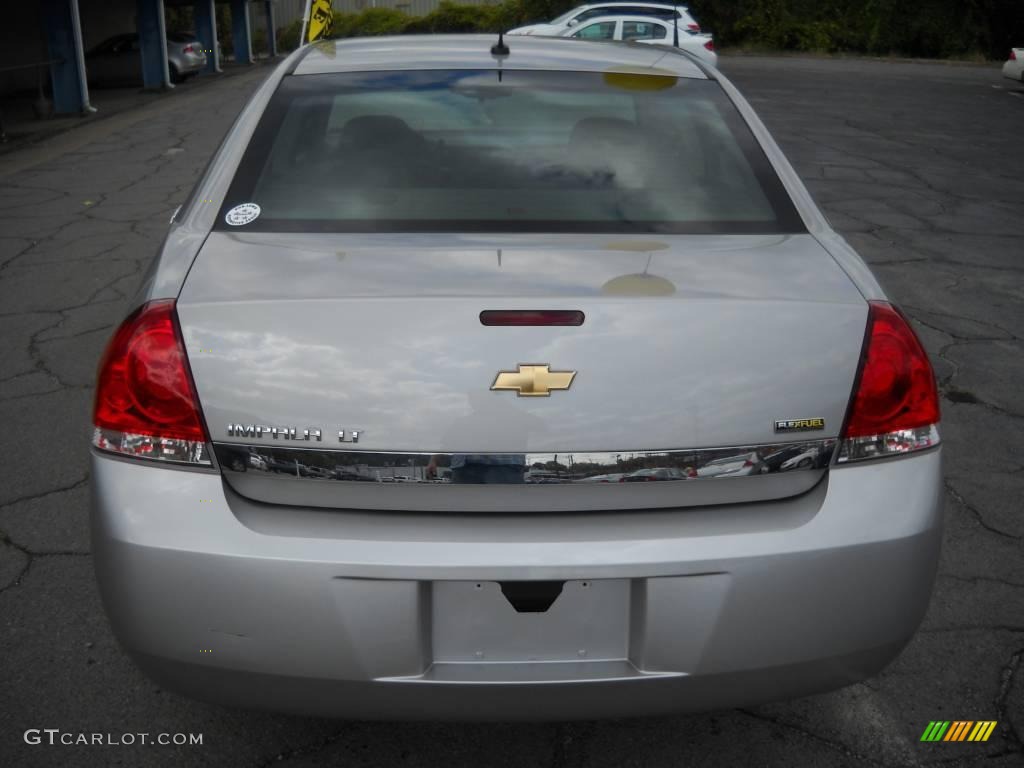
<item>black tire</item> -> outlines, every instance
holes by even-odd
[[[182,78],[176,66],[172,62],[169,65],[169,76],[171,84],[176,84],[182,82]]]

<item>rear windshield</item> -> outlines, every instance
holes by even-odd
[[[286,77],[270,102],[245,153],[218,220],[217,229],[273,232],[540,232],[785,233],[802,231],[802,224],[784,188],[742,118],[717,82],[668,76],[600,73],[459,70],[346,73]],[[227,216],[238,205],[246,215]]]

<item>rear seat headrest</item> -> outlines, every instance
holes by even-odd
[[[641,138],[641,129],[634,123],[620,118],[598,117],[588,117],[578,121],[573,128],[570,138],[570,145],[605,143],[614,144],[624,149],[634,146]]]
[[[422,143],[424,138],[415,131],[404,121],[397,117],[389,115],[365,115],[353,118],[346,122],[343,128],[343,137],[359,148],[369,148],[399,144]]]

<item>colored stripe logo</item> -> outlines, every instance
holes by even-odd
[[[997,725],[997,721],[930,721],[920,739],[923,742],[936,742],[940,741],[953,742],[969,741],[974,742],[984,742],[988,740]]]

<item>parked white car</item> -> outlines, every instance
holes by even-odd
[[[1002,72],[1005,77],[1020,82],[1024,82],[1024,48],[1013,48],[1010,53],[1009,58],[1004,64]]]
[[[674,38],[671,22],[649,17],[635,16],[604,16],[595,18],[565,31],[562,36],[596,41],[604,40],[613,41],[631,41],[640,43],[674,45]],[[690,52],[712,66],[717,66],[717,58],[712,37],[704,34],[694,35],[680,32],[678,40],[680,49]]]
[[[793,457],[785,461],[781,465],[781,471],[787,471],[798,468],[802,469],[811,467],[818,458],[819,452],[816,447],[812,447]]]
[[[760,467],[763,462],[756,451],[738,455],[725,457],[707,462],[704,466],[698,468],[696,474],[698,478],[719,477],[733,477],[760,474]]]
[[[566,31],[592,19],[603,16],[637,16],[659,18],[670,22],[674,16],[678,21],[681,33],[694,34],[700,33],[700,26],[684,5],[675,6],[670,4],[635,2],[609,2],[581,5],[546,23],[527,25],[510,30],[506,34],[519,35],[563,36]]]

